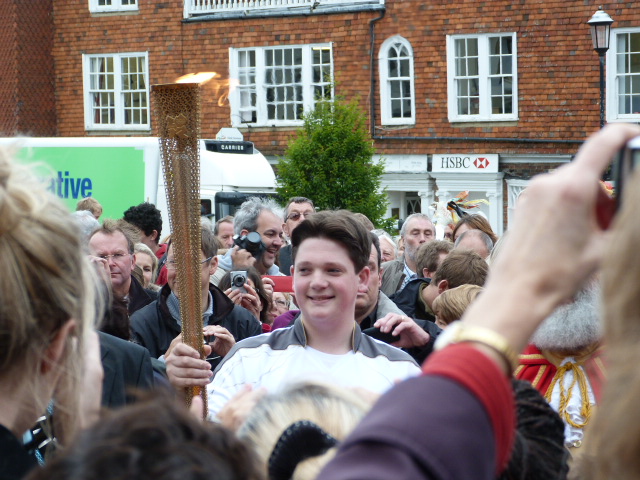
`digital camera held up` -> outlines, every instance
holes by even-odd
[[[250,232],[243,236],[236,235],[234,238],[234,245],[237,245],[240,249],[244,249],[250,252],[254,258],[259,259],[260,257],[266,249],[266,245],[262,242],[260,234],[256,232]]]

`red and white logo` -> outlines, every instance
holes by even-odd
[[[474,164],[476,168],[483,169],[489,166],[490,162],[487,158],[483,157],[480,157],[474,160]]]

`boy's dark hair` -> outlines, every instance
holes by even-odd
[[[419,247],[416,253],[416,272],[418,277],[422,277],[424,268],[426,268],[431,272],[436,271],[440,263],[440,253],[447,253],[451,252],[454,246],[450,241],[444,240],[434,240],[425,243]]]
[[[488,263],[476,253],[469,250],[452,250],[442,262],[436,271],[433,280],[436,285],[442,280],[447,280],[448,284],[448,288],[454,288],[466,284],[484,286],[485,281],[488,274]]]
[[[358,274],[368,263],[371,249],[372,239],[370,233],[352,213],[346,210],[337,211],[323,211],[315,214],[304,220],[294,231],[292,235],[292,256],[294,264],[298,248],[304,240],[312,238],[320,238],[334,241],[345,248]]]
[[[125,221],[134,225],[144,232],[145,235],[151,235],[154,230],[157,232],[157,237],[154,239],[157,245],[160,239],[162,228],[162,218],[161,213],[152,203],[145,202],[136,206],[132,206],[124,212],[123,218]]]
[[[212,479],[229,480],[263,480],[263,476],[255,454],[249,447],[232,432],[216,424],[199,421],[183,407],[164,394],[112,412],[104,419],[82,433],[75,443],[41,469],[34,470],[29,478],[35,480],[58,478],[77,480],[92,478],[111,479],[167,480],[208,480]]]

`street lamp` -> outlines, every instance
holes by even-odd
[[[591,34],[594,50],[599,54],[600,70],[600,128],[604,128],[605,118],[605,100],[604,96],[605,84],[604,77],[605,55],[609,48],[610,40],[610,30],[611,24],[615,21],[603,10],[601,5],[588,22],[591,29]]]

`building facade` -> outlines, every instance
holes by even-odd
[[[368,115],[376,149],[387,170],[383,179],[390,201],[388,214],[404,218],[414,211],[427,211],[436,200],[447,200],[468,189],[471,199],[488,199],[482,209],[499,234],[506,228],[518,196],[533,174],[550,170],[571,159],[585,138],[600,127],[599,60],[592,47],[587,21],[599,6],[595,3],[552,0],[439,1],[379,0],[63,0],[27,2],[40,12],[35,19],[27,13],[23,1],[13,0],[2,21],[14,26],[3,33],[8,39],[0,54],[13,67],[0,74],[10,77],[0,87],[0,128],[4,135],[29,134],[39,136],[152,136],[155,132],[150,85],[170,82],[187,73],[216,72],[216,77],[203,88],[202,136],[209,139],[222,127],[236,127],[276,165],[305,112],[318,101],[338,95],[347,99],[357,98]],[[607,122],[640,120],[640,3],[629,1],[612,1],[601,5],[614,20],[606,65]],[[50,63],[36,60],[49,52]]]

